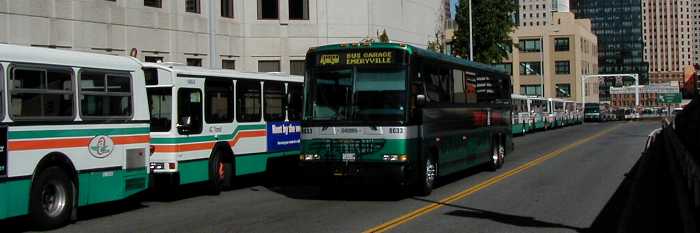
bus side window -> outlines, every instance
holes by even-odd
[[[464,82],[465,87],[466,103],[470,104],[474,104],[478,102],[477,95],[477,80],[475,74],[470,72],[465,72],[465,78]]]
[[[457,104],[462,104],[466,103],[465,87],[464,72],[460,70],[455,69],[453,70],[452,71],[453,85],[452,98],[454,103]]]
[[[288,113],[288,117],[290,121],[302,121],[303,95],[303,85],[295,83],[288,83],[288,94],[289,102],[287,106]]]
[[[202,94],[201,90],[188,88],[180,88],[178,91],[178,132],[183,135],[198,134],[202,132],[203,125],[202,112]]]
[[[33,118],[54,119],[72,119],[74,114],[73,108],[74,95],[72,83],[72,72],[66,69],[51,69],[28,67],[14,67],[11,72],[12,75],[9,89],[11,98],[9,106],[11,116],[20,120]]]
[[[274,121],[284,121],[285,119],[286,98],[284,96],[284,87],[283,83],[279,82],[271,81],[265,81],[264,85],[264,119],[269,122]]]
[[[236,103],[237,115],[236,117],[238,122],[260,122],[262,114],[261,111],[261,89],[259,81],[251,80],[238,80],[236,87]]]
[[[132,94],[131,87],[131,78],[129,74],[125,73],[108,73],[103,71],[85,70],[80,71],[80,83],[81,115],[85,118],[129,118],[132,114],[132,103],[131,98]]]
[[[232,123],[234,119],[233,84],[232,80],[220,80],[208,78],[205,82],[205,113],[206,111],[205,119],[207,123]]]

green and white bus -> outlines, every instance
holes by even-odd
[[[531,100],[526,96],[514,94],[511,95],[512,101],[512,134],[521,134],[523,135],[530,131],[534,129],[534,124],[531,112]]]
[[[53,228],[67,223],[75,214],[77,207],[127,198],[147,188],[148,176],[146,167],[149,154],[149,115],[147,103],[138,101],[146,98],[144,78],[139,62],[132,58],[40,48],[6,45],[0,45],[0,113],[2,120],[0,127],[0,219],[30,214],[32,225],[42,228]]]
[[[178,185],[202,182],[206,182],[211,192],[216,193],[230,185],[233,177],[243,175],[265,172],[271,160],[290,160],[291,164],[296,164],[300,144],[303,89],[303,77],[269,73],[244,73],[227,70],[214,70],[163,63],[144,63],[143,67],[146,78],[148,101],[151,111],[151,143],[155,149],[150,161],[150,168],[155,188],[172,196]]]
[[[386,185],[394,184],[398,187],[414,187],[419,194],[426,195],[430,193],[436,178],[482,164],[489,164],[494,170],[503,164],[506,154],[512,150],[511,115],[511,96],[512,90],[510,76],[489,66],[471,62],[408,45],[393,43],[366,43],[329,45],[310,49],[306,58],[305,101],[301,156],[301,167],[309,178],[324,183],[340,180],[344,182],[375,183]]]

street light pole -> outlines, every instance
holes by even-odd
[[[540,55],[540,68],[541,86],[541,95],[544,99],[545,95],[545,82],[544,71],[545,56],[544,51],[545,45],[544,47],[545,34],[544,29],[541,33],[542,36],[540,42],[541,40]]]
[[[473,61],[474,61],[473,48],[473,32],[472,13],[472,0],[469,0],[469,9],[468,7],[469,13],[469,34],[470,40],[469,38],[470,54],[470,60]]]

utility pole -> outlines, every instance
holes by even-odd
[[[473,61],[474,61],[473,48],[473,31],[472,12],[472,0],[469,0],[469,9],[468,7],[469,13],[469,34],[470,40],[469,38],[470,54],[470,60]]]

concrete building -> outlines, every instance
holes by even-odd
[[[680,104],[680,93],[676,83],[656,83],[658,84],[640,85],[639,92],[640,107],[663,107],[668,105],[661,100],[665,98],[677,98],[677,100]],[[636,104],[635,87],[631,86],[625,87],[610,87],[611,99],[611,106],[615,108],[635,108]]]
[[[691,17],[692,26],[693,48],[693,65],[700,64],[700,1],[696,0],[691,0],[692,8]]]
[[[642,29],[643,18],[641,0],[571,0],[571,10],[577,18],[591,20],[592,30],[598,39],[598,61],[600,74],[638,74],[641,85],[649,82],[649,66],[644,57],[644,41]],[[605,102],[610,101],[609,87],[620,85],[634,85],[634,80],[626,79],[618,83],[615,78],[605,78],[600,86],[600,99]]]
[[[544,96],[550,98],[560,98],[582,102],[582,75],[589,74],[597,74],[598,70],[597,47],[597,38],[591,31],[590,21],[583,19],[575,19],[573,14],[569,12],[556,12],[552,15],[554,24],[546,26],[532,26],[520,27],[511,35],[515,45],[510,56],[501,66],[512,74],[513,79],[514,93],[523,95],[536,96]],[[586,82],[586,102],[598,102],[598,80],[591,79]]]
[[[405,42],[424,48],[441,27],[440,18],[444,9],[444,0],[423,0],[419,1],[397,0],[167,0],[0,0],[0,43],[57,48],[120,55],[127,55],[135,51],[138,59],[149,61],[162,60],[196,65],[229,68],[244,71],[280,71],[298,74],[303,73],[303,61],[308,48],[329,43],[356,42],[369,36],[376,37],[378,31],[386,30],[391,40]],[[214,26],[210,28],[210,15]]]
[[[518,0],[519,8],[518,13],[519,11],[519,26],[543,26],[548,24],[552,24],[553,14],[555,12],[569,12],[569,0]]]
[[[645,60],[649,62],[650,76],[650,83],[667,83],[673,81],[683,83],[684,68],[693,64],[692,50],[694,42],[691,23],[693,14],[691,10],[690,0],[669,1],[667,0],[642,0],[642,4],[644,15],[643,29],[645,41]]]

